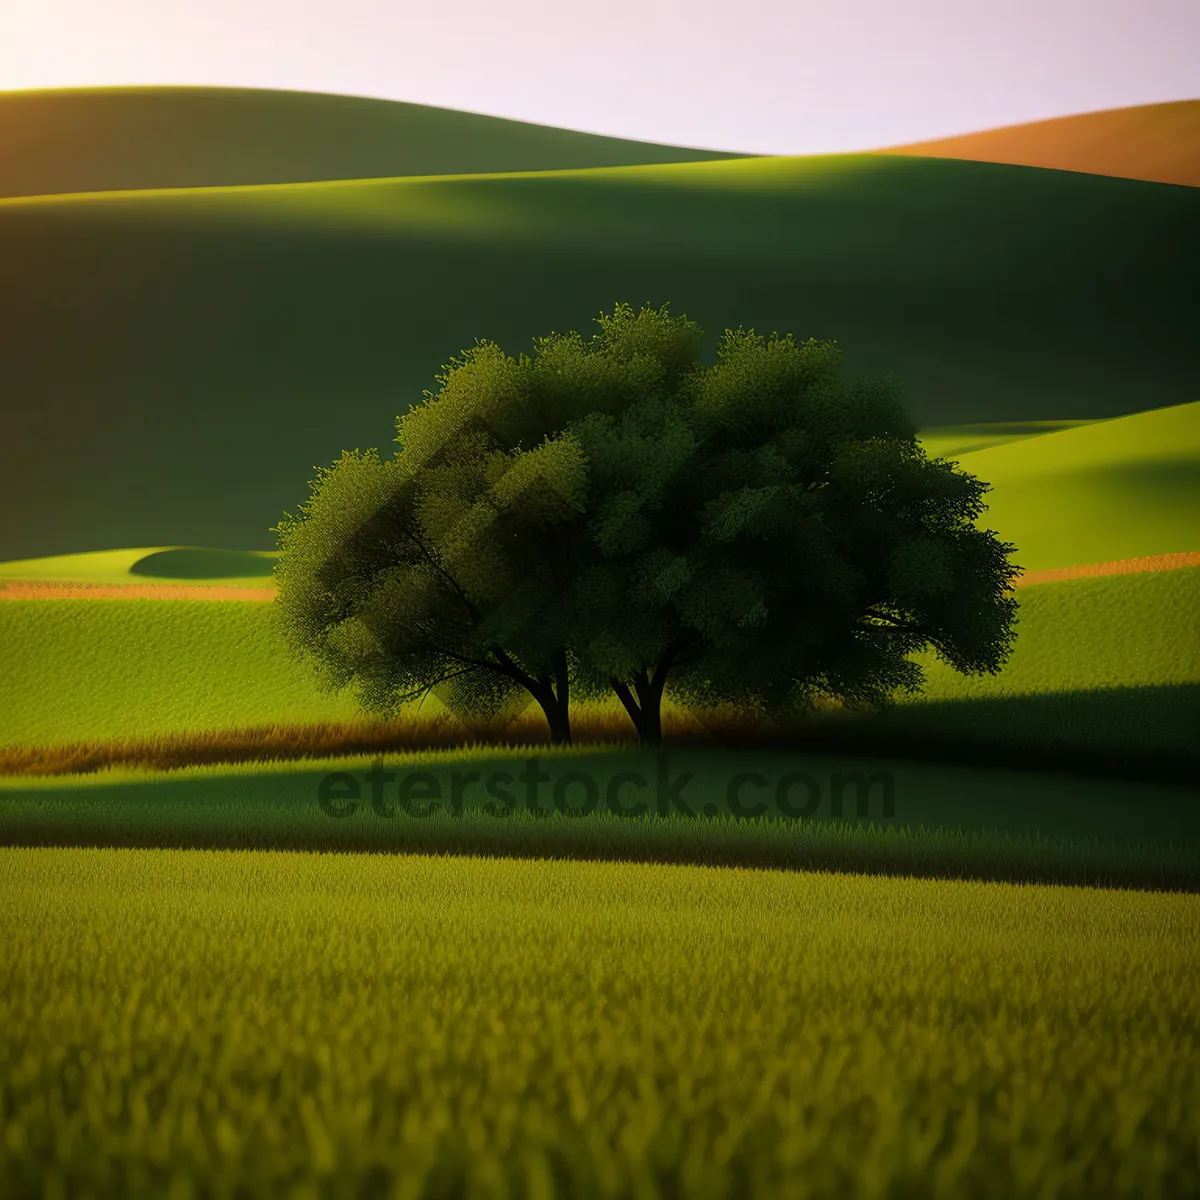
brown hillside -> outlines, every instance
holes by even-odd
[[[874,153],[960,159],[1022,165],[1200,187],[1200,99],[1092,112],[883,149]]]

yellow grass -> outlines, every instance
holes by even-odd
[[[11,1195],[538,1197],[715,1199],[733,1196],[1144,1197],[1197,1195],[1200,1133],[1200,897],[1179,895],[690,867],[381,855],[169,851],[0,850],[0,918],[0,1178]]]

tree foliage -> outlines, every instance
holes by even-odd
[[[715,365],[690,372],[673,401],[673,423],[687,428],[691,449],[680,468],[666,451],[661,459],[674,473],[655,518],[608,560],[610,595],[616,600],[602,624],[605,638],[585,649],[585,664],[611,677],[644,738],[657,739],[659,703],[668,674],[680,697],[755,705],[775,714],[794,712],[824,695],[858,706],[882,704],[898,691],[919,689],[923,674],[910,656],[927,645],[962,672],[995,672],[1012,648],[1016,607],[1008,588],[1018,569],[1007,561],[1012,548],[978,526],[988,486],[947,461],[927,459],[903,408],[901,386],[891,378],[847,382],[838,373],[841,356],[834,344],[736,330],[721,338]]]
[[[292,644],[317,657],[334,687],[354,683],[365,706],[381,712],[430,689],[459,711],[490,716],[528,695],[541,704],[555,739],[568,741],[570,690],[614,689],[646,741],[659,739],[664,686],[694,703],[731,702],[781,714],[800,710],[821,695],[870,706],[922,683],[912,653],[929,645],[960,672],[995,672],[1011,650],[1015,616],[1009,546],[978,526],[988,486],[949,462],[925,457],[892,378],[846,381],[835,343],[726,330],[713,365],[702,365],[700,327],[666,310],[618,305],[589,341],[574,332],[539,338],[532,354],[513,358],[483,341],[446,366],[434,393],[399,419],[396,454],[348,454],[317,477],[309,503],[280,523],[280,605]]]

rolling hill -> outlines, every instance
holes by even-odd
[[[1097,111],[910,144],[877,151],[882,154],[948,158],[1056,169],[1200,187],[1200,99]]]
[[[760,159],[573,171],[61,196],[0,200],[0,374],[7,424],[0,442],[0,560],[124,546],[195,544],[251,549],[271,545],[270,525],[304,498],[312,471],[350,447],[389,446],[396,414],[419,399],[443,363],[482,336],[516,354],[549,329],[580,328],[617,301],[670,303],[715,335],[737,324],[840,339],[849,373],[894,371],[908,384],[910,409],[920,425],[1103,418],[1196,399],[1200,386],[1194,331],[1200,326],[1200,191],[1129,180],[972,162],[863,155]]]
[[[277,554],[273,551],[233,551],[202,547],[167,546],[102,551],[0,563],[0,591],[11,582],[78,583],[89,585],[196,584],[255,587],[270,583]]]
[[[339,95],[233,88],[130,87],[0,92],[0,197],[113,190],[283,183],[337,179],[542,170],[725,159],[737,155],[631,141],[423,105]]]
[[[1200,550],[1200,401],[1023,438],[950,456],[957,459],[962,468],[993,485],[983,523],[1019,547],[1014,559],[1028,571]]]

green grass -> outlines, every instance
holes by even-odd
[[[849,374],[894,370],[908,385],[910,408],[918,425],[1098,418],[1195,399],[1200,380],[1194,349],[1200,194],[1196,189],[1003,165],[872,155],[761,159],[572,171],[119,193],[0,201],[0,305],[6,328],[5,385],[14,398],[0,445],[0,503],[25,515],[0,534],[0,558],[66,553],[102,546],[193,544],[251,548],[269,545],[269,527],[306,497],[306,481],[344,448],[389,445],[395,415],[420,398],[448,357],[486,336],[519,353],[549,329],[583,328],[617,300],[669,302],[716,335],[740,324],[841,341]]]
[[[0,563],[0,579],[6,580],[64,582],[69,581],[103,584],[131,582],[129,569],[141,559],[166,547],[124,549],[44,557]]]
[[[1200,684],[1200,566],[1166,571],[1086,578],[1036,585],[1015,592],[1019,603],[1016,643],[1010,659],[997,675],[963,676],[937,660],[930,651],[917,659],[927,668],[927,683],[922,700],[982,699],[1105,688]]]
[[[4,601],[0,610],[0,741],[7,745],[117,737],[133,737],[172,730],[203,730],[242,725],[345,719],[359,711],[352,697],[319,692],[310,667],[291,658],[276,631],[274,609],[267,603],[92,599]]]
[[[130,575],[148,582],[152,580],[173,580],[181,582],[207,582],[218,583],[233,580],[255,579],[260,583],[271,582],[277,553],[270,551],[234,551],[201,547],[174,547],[162,549],[144,556],[130,566]]]
[[[879,730],[921,741],[934,739],[949,751],[957,741],[977,752],[990,745],[1000,758],[1010,753],[1017,762],[1031,748],[1042,748],[1049,754],[1094,756],[1097,770],[1104,764],[1120,769],[1122,755],[1135,753],[1151,765],[1156,759],[1195,762],[1200,773],[1195,734],[1200,724],[1200,568],[1089,578],[1037,585],[1019,591],[1018,635],[1012,656],[997,676],[960,676],[929,651],[917,657],[927,671],[927,685],[918,697],[905,697],[876,723]]]
[[[129,189],[283,183],[336,179],[599,167],[630,164],[724,159],[733,155],[613,138],[423,105],[351,96],[255,89],[178,87],[108,87],[0,92],[0,197]]]
[[[1200,549],[1200,401],[1149,411],[957,454],[961,467],[993,485],[983,523],[1020,547],[1015,559],[1028,570],[1035,570]]]
[[[0,1172],[13,1194],[123,1194],[692,1197],[803,1195],[1009,1197],[1053,1188],[1055,1196],[1187,1196],[1200,1188],[1199,899],[1187,896],[652,866],[378,856],[10,849],[1,853],[0,1090],[5,1116]]]
[[[0,602],[0,745],[48,744],[255,725],[349,719],[358,712],[352,696],[320,692],[307,665],[290,658],[276,630],[274,608],[266,604],[136,600],[34,600]],[[984,712],[975,732],[985,734],[995,722],[995,739],[1004,741],[1004,712],[1008,710],[1033,742],[1073,737],[1077,746],[1089,745],[1086,721],[1081,729],[1072,696],[1153,687],[1193,688],[1178,706],[1159,706],[1151,723],[1128,722],[1130,745],[1185,749],[1200,675],[1200,634],[1193,615],[1200,607],[1200,567],[1181,570],[1040,585],[1018,593],[1021,620],[1015,654],[998,676],[964,679],[926,655],[930,681],[919,702],[903,705],[904,718],[936,731],[948,706],[966,723]],[[1030,697],[1044,698],[1035,721],[1024,718]],[[1110,746],[1114,731],[1106,726],[1089,744]]]
[[[168,546],[105,551],[46,557],[0,563],[0,583],[7,581],[77,582],[103,585],[164,584],[216,584],[224,586],[261,586],[270,584],[277,552],[271,551],[231,551],[198,547]]]
[[[1192,782],[1170,785],[1068,775],[757,748],[739,751],[672,746],[658,754],[628,746],[516,749],[478,746],[455,750],[325,758],[317,761],[209,766],[163,771],[112,769],[84,776],[0,778],[0,844],[409,852],[647,861],[1111,886],[1200,890],[1200,814]],[[378,765],[390,778],[367,776]]]

